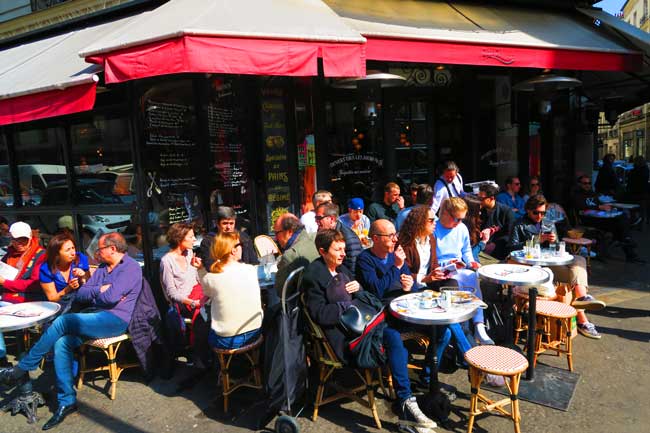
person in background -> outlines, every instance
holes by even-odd
[[[508,252],[507,248],[515,218],[515,214],[511,208],[503,203],[499,203],[496,198],[498,191],[496,186],[489,184],[484,184],[479,187],[478,199],[479,197],[481,210],[480,220],[481,224],[479,227],[482,233],[485,229],[489,229],[489,238],[486,244],[486,253],[500,260],[506,259]]]
[[[420,184],[418,187],[415,205],[405,208],[401,210],[396,218],[395,223],[396,229],[399,231],[404,222],[411,211],[415,207],[419,205],[425,205],[430,207],[433,199],[433,190],[430,185],[426,184]]]
[[[319,227],[319,232],[326,229],[339,231],[344,236],[345,244],[345,258],[343,263],[351,272],[355,272],[357,256],[361,253],[362,249],[361,242],[358,236],[350,229],[338,221],[338,206],[333,203],[323,203],[316,208],[316,221]]]
[[[332,193],[326,190],[318,190],[312,197],[313,209],[305,213],[301,216],[300,220],[303,225],[305,230],[309,233],[316,233],[318,230],[318,226],[315,219],[315,210],[320,204],[325,203],[332,202]]]
[[[614,169],[613,164],[615,160],[615,155],[610,153],[603,156],[602,161],[602,166],[599,170],[594,185],[594,189],[598,194],[607,195],[613,197],[616,195],[619,185],[619,181]]]
[[[524,206],[525,202],[519,194],[521,187],[521,183],[519,177],[510,177],[506,178],[505,185],[505,189],[496,196],[496,201],[510,207],[514,213],[516,218],[522,218],[525,214]]]
[[[274,230],[279,247],[284,251],[278,263],[278,269],[275,280],[275,293],[269,291],[269,305],[277,301],[287,277],[293,270],[306,265],[320,256],[315,246],[314,241],[315,235],[307,232],[298,218],[294,215],[290,213],[285,213],[278,218],[274,224]]]
[[[402,247],[396,246],[397,240],[397,233],[393,224],[385,219],[378,219],[371,224],[370,235],[374,246],[363,251],[359,256],[357,262],[356,279],[363,288],[377,296],[384,304],[388,304],[390,300],[412,290],[414,281],[409,268],[406,264],[406,256]],[[389,316],[387,325],[384,330],[383,339],[387,352],[389,365],[392,373],[400,409],[398,425],[401,431],[410,431],[413,426],[418,433],[432,433],[437,424],[430,419],[420,410],[415,396],[413,396],[407,367],[409,356],[408,352],[401,338],[401,332],[410,328]]]
[[[311,318],[322,327],[338,358],[347,364],[349,360],[349,352],[345,350],[346,337],[339,326],[339,317],[349,306],[354,304],[354,299],[357,293],[362,289],[350,271],[344,264],[346,243],[342,233],[333,229],[321,229],[316,236],[315,245],[321,257],[310,263],[303,274],[302,289],[305,294],[305,302]]]
[[[52,237],[48,243],[46,252],[47,260],[40,268],[39,278],[41,287],[48,300],[62,305],[61,314],[68,312],[72,305],[76,291],[90,278],[89,263],[88,259],[82,252],[77,252],[74,238],[68,233],[61,233]]]
[[[208,340],[209,322],[200,314],[200,310],[207,300],[199,280],[198,269],[202,267],[202,260],[194,254],[192,248],[195,241],[193,226],[186,223],[175,223],[168,229],[167,238],[171,250],[163,256],[160,262],[160,282],[166,297],[182,318],[186,318],[192,321],[190,337],[190,343],[192,347],[192,358],[195,368],[201,372],[207,371],[210,361],[210,353],[208,349]]]
[[[339,217],[339,221],[345,226],[351,229],[362,239],[367,238],[368,233],[370,226],[370,220],[364,213],[364,203],[362,198],[353,198],[348,201],[348,213],[344,214]]]
[[[596,310],[605,308],[605,303],[598,300],[588,293],[588,277],[585,257],[576,255],[573,262],[569,265],[557,266],[549,266],[554,275],[555,281],[569,284],[574,294],[573,306],[578,310],[577,320],[578,332],[589,338],[600,339],[600,335],[593,324],[589,322],[584,310]],[[522,249],[525,241],[529,239],[534,235],[540,236],[540,243],[552,243],[558,241],[557,231],[553,222],[544,220],[547,203],[545,198],[539,194],[531,197],[525,204],[526,216],[518,221],[513,228],[511,247],[515,249]]]
[[[627,192],[632,202],[640,204],[640,215],[641,221],[645,219],[646,224],[650,224],[650,210],[649,206],[650,194],[650,187],[649,183],[650,179],[650,171],[644,157],[640,155],[634,158],[634,166],[628,175]]]
[[[4,217],[0,215],[0,248],[4,248],[10,245],[11,241],[11,236],[9,232],[9,224],[8,220]]]
[[[409,187],[410,193],[410,205],[411,207],[416,205],[417,203],[417,193],[419,185],[417,183],[413,182],[412,182]]]
[[[529,181],[527,192],[523,197],[524,203],[533,195],[543,195],[543,193],[540,178],[537,176],[532,176]]]
[[[91,304],[95,311],[83,313],[72,313],[59,316],[48,328],[15,367],[0,369],[0,385],[21,385],[29,380],[28,372],[37,369],[42,358],[54,348],[54,366],[56,377],[58,406],[53,415],[43,426],[42,430],[49,430],[62,422],[68,414],[77,411],[76,394],[73,384],[74,380],[73,370],[74,352],[86,339],[98,339],[118,336],[126,332],[143,285],[142,271],[138,263],[126,255],[127,245],[121,234],[115,232],[102,235],[99,239],[96,255],[102,263],[87,282],[77,290],[75,297],[77,301]]]
[[[431,208],[436,215],[438,215],[440,206],[444,200],[450,197],[462,197],[465,195],[464,190],[463,180],[456,163],[452,161],[446,161],[441,168],[441,175],[435,182],[433,186],[434,196]]]
[[[463,199],[466,201],[468,208],[467,214],[463,222],[468,229],[473,256],[475,261],[480,263],[480,253],[484,251],[489,255],[491,251],[485,249],[491,235],[492,231],[488,228],[481,230],[482,222],[480,202],[466,197]]]
[[[212,259],[210,253],[213,240],[216,235],[220,233],[239,232],[240,238],[242,245],[242,262],[254,265],[257,265],[259,262],[255,248],[251,239],[245,231],[237,229],[236,224],[237,220],[237,216],[233,208],[225,206],[218,206],[215,215],[215,224],[214,229],[204,236],[202,240],[197,254],[201,259],[206,269],[210,269],[212,263]]]
[[[261,301],[261,293],[255,266],[240,262],[242,255],[242,245],[238,232],[223,232],[216,236],[211,248],[213,263],[209,272],[201,269],[201,281],[206,294],[211,300],[211,328],[209,333],[208,342],[210,347],[222,349],[237,349],[253,341],[260,335],[263,316]]]
[[[367,214],[371,223],[379,219],[384,219],[388,220],[393,224],[400,210],[404,208],[404,199],[400,194],[400,188],[395,182],[390,182],[385,185],[384,190],[383,198],[382,202],[375,202],[370,204]]]
[[[19,270],[14,280],[10,280],[0,277],[0,286],[2,290],[2,300],[11,303],[21,303],[27,301],[44,299],[39,282],[40,267],[46,260],[45,249],[38,243],[38,239],[33,237],[33,232],[30,226],[24,222],[19,221],[12,224],[9,229],[11,237],[11,243],[1,261]]]

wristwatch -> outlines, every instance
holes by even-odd
[[[192,300],[191,302],[191,306],[194,310],[197,306],[197,302],[194,300]]]

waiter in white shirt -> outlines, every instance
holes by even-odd
[[[464,190],[463,180],[461,176],[458,172],[459,170],[457,164],[452,161],[446,161],[441,168],[442,174],[434,184],[434,196],[431,208],[435,215],[437,214],[441,203],[446,199],[450,197],[462,197],[465,195]]]

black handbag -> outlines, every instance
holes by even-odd
[[[344,330],[350,335],[361,335],[363,332],[367,324],[372,321],[375,316],[379,313],[376,309],[369,305],[365,304],[354,305],[354,304],[348,307],[339,317],[339,323]]]

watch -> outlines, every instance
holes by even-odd
[[[194,310],[195,309],[197,305],[195,300],[192,300],[191,302],[191,306]]]

